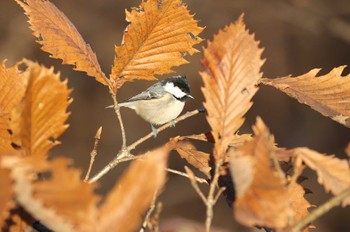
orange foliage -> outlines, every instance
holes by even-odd
[[[205,99],[204,105],[208,113],[207,119],[211,127],[213,136],[215,141],[215,154],[216,158],[223,156],[228,146],[234,138],[237,131],[244,122],[244,115],[252,105],[251,100],[258,89],[256,86],[261,77],[260,69],[263,63],[261,59],[262,49],[258,49],[258,42],[254,40],[254,36],[248,33],[243,22],[243,16],[241,16],[237,22],[226,27],[216,35],[214,37],[213,42],[208,42],[208,46],[204,50],[204,59],[201,61],[205,69],[201,74],[204,84],[203,92]]]

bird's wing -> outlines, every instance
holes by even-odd
[[[155,99],[159,98],[164,95],[164,91],[162,88],[158,88],[159,83],[155,83],[157,84],[153,85],[147,89],[147,90],[140,93],[131,98],[124,102],[130,102],[142,100],[148,100]]]

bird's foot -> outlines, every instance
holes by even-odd
[[[151,124],[152,131],[154,138],[156,138],[158,134],[158,132],[157,128],[156,128],[152,125]]]
[[[171,127],[175,127],[176,124],[175,120],[172,120],[168,122],[170,123]]]

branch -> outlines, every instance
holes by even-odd
[[[291,228],[291,232],[298,232],[300,231],[309,224],[313,221],[329,211],[331,209],[336,206],[340,205],[341,203],[345,198],[350,196],[350,187],[346,189],[346,190],[335,196],[323,204],[313,211],[305,218],[298,222]]]
[[[168,168],[167,169],[168,172],[176,174],[181,176],[186,177],[190,179],[191,177],[186,173],[172,169]],[[200,183],[204,183],[208,184],[207,180],[203,178],[200,178],[194,175],[195,176],[193,176],[196,181]]]
[[[155,205],[157,197],[157,190],[154,194],[153,199],[149,208],[147,212],[144,220],[142,224],[142,226],[139,231],[140,232],[145,232],[148,222],[149,224],[150,218],[155,208]]]
[[[122,138],[122,151],[125,151],[126,149],[126,137],[125,130],[121,115],[120,110],[117,99],[116,94],[114,91],[110,90],[110,93],[114,103],[114,110],[116,114],[121,128]]]
[[[119,152],[113,160],[108,163],[105,167],[89,180],[88,183],[92,183],[97,181],[98,180],[112,169],[117,165],[122,162],[123,162],[140,158],[140,156],[131,156],[130,151],[134,149],[139,145],[150,138],[154,136],[152,132],[141,138],[132,144],[126,147]],[[198,109],[186,113],[174,120],[175,123],[178,123],[203,111],[199,109]],[[159,133],[164,130],[172,126],[174,122],[170,122],[165,124],[157,129]],[[125,136],[125,131],[124,134]]]
[[[89,167],[84,180],[86,182],[88,181],[93,164],[97,155],[97,150],[98,144],[100,140],[102,132],[102,127],[99,127],[99,128],[96,133],[95,138],[94,146],[93,149],[90,154],[91,157]]]

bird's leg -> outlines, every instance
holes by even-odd
[[[158,132],[157,128],[155,128],[151,123],[151,126],[154,138],[156,138],[158,134]]]
[[[175,127],[176,123],[175,120],[172,120],[168,122],[171,124],[171,127]]]

